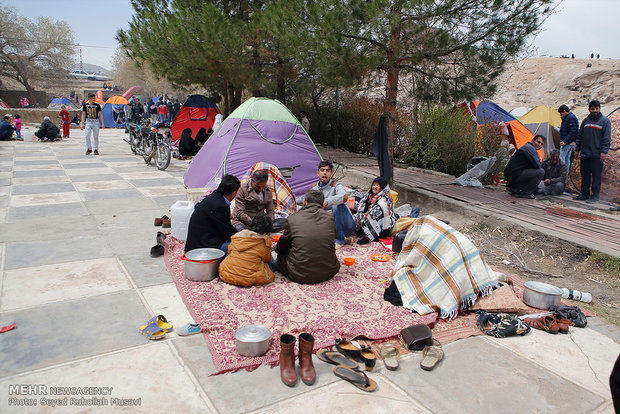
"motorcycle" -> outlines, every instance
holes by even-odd
[[[171,159],[171,147],[170,126],[169,121],[165,120],[152,125],[149,119],[142,121],[140,124],[128,123],[129,139],[124,141],[128,142],[133,153],[139,155],[143,156],[145,162],[148,166],[154,158],[155,164],[158,169],[163,171],[169,166]]]

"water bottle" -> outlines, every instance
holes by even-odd
[[[576,300],[588,303],[592,301],[592,297],[591,293],[578,291],[565,288],[562,288],[563,293],[562,294],[562,298]]]

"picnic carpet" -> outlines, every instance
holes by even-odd
[[[276,366],[279,359],[279,339],[282,334],[289,333],[296,336],[306,331],[315,337],[315,349],[333,346],[337,338],[352,339],[359,336],[375,339],[394,337],[404,328],[419,323],[432,325],[438,317],[437,312],[421,316],[402,307],[396,307],[383,299],[383,293],[394,263],[394,258],[387,262],[372,262],[369,255],[377,253],[383,254],[387,251],[378,243],[371,243],[367,246],[346,246],[338,251],[338,258],[353,257],[357,260],[351,268],[342,264],[340,272],[330,281],[312,285],[302,285],[291,282],[276,271],[276,281],[267,285],[247,288],[230,285],[217,279],[207,282],[195,282],[185,279],[182,259],[184,243],[170,236],[165,239],[165,261],[180,294],[194,320],[200,323],[218,374],[241,369],[253,369],[264,363]],[[234,330],[248,324],[258,324],[266,326],[272,332],[268,353],[259,357],[245,357],[237,354],[235,347]]]

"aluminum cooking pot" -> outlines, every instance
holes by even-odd
[[[251,357],[258,356],[265,354],[269,347],[269,342],[271,335],[270,329],[260,325],[246,325],[236,330],[234,334],[237,352],[242,355]]]
[[[189,280],[196,281],[209,281],[218,277],[218,270],[219,264],[224,256],[224,252],[218,249],[205,248],[191,250],[181,257],[184,262],[185,277]]]
[[[541,282],[535,281],[529,281],[524,283],[523,302],[532,307],[548,310],[551,306],[555,306],[559,305],[561,300],[562,290],[555,286]]]

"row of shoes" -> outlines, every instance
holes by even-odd
[[[531,327],[537,329],[553,334],[561,333],[564,334],[568,334],[570,326],[579,327],[585,327],[587,324],[587,320],[585,315],[578,306],[568,306],[560,305],[551,307],[549,310],[551,314],[542,316],[537,318],[525,318],[525,322]]]
[[[160,314],[151,318],[145,325],[139,327],[139,333],[151,340],[157,340],[165,338],[167,333],[174,331],[174,326],[164,317],[166,316]],[[176,329],[176,333],[181,336],[186,336],[196,334],[201,332],[200,324],[194,323],[188,323]]]

